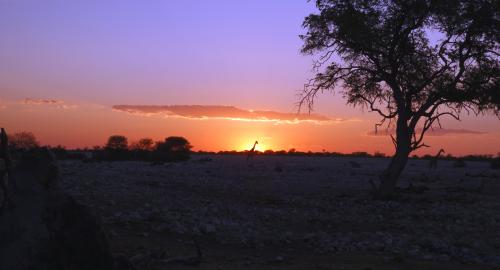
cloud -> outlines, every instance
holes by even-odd
[[[49,105],[53,105],[64,104],[64,101],[55,99],[37,99],[25,98],[21,103],[25,105],[42,105],[46,104]]]
[[[283,123],[298,123],[302,122],[325,123],[329,123],[346,121],[342,119],[332,119],[318,114],[292,113],[288,113],[265,110],[248,110],[242,109],[232,106],[206,105],[167,105],[163,106],[147,105],[115,105],[112,109],[133,114],[146,115],[151,115],[162,114],[168,117],[180,117],[190,119],[221,119],[245,121],[263,121]]]
[[[20,104],[27,105],[32,105],[36,106],[43,105],[47,105],[52,106],[52,108],[69,110],[67,109],[76,109],[78,105],[70,104],[66,104],[63,100],[53,99],[36,99],[26,98],[20,102]]]
[[[483,132],[465,129],[452,129],[440,128],[436,128],[432,130],[431,129],[426,132],[424,136],[437,136],[458,135],[479,135],[484,134],[487,132]],[[367,135],[372,136],[389,136],[390,134],[395,135],[395,130],[393,129],[383,129],[376,132],[374,130],[367,133]],[[421,133],[422,129],[417,129],[417,134]]]
[[[468,135],[466,134],[475,135],[479,135],[484,134],[487,132],[483,132],[465,129],[433,129],[435,130],[430,130],[426,133],[429,134],[431,136],[435,136],[454,135]]]

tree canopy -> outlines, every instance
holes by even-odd
[[[23,132],[18,132],[8,136],[9,144],[13,149],[18,150],[31,150],[39,147],[40,145],[34,134],[31,132],[21,131]]]
[[[119,135],[113,135],[108,138],[108,139],[105,149],[109,151],[127,151],[128,149],[128,140],[125,136]]]
[[[153,139],[149,138],[141,138],[140,140],[131,144],[130,149],[136,151],[152,151],[154,148],[154,143]]]
[[[308,32],[300,37],[305,41],[301,52],[308,54],[320,54],[315,66],[317,73],[306,85],[299,104],[311,109],[318,94],[326,90],[340,91],[351,105],[364,107],[379,114],[383,118],[376,128],[384,124],[396,127],[396,137],[391,136],[397,150],[392,163],[400,163],[396,168],[387,168],[393,172],[391,178],[397,178],[404,167],[409,153],[426,145],[423,141],[425,132],[431,128],[441,126],[440,119],[446,115],[459,120],[462,112],[477,114],[491,112],[499,115],[500,110],[499,63],[500,11],[498,0],[453,0],[447,1],[429,0],[398,1],[394,0],[316,0],[319,14],[312,14],[305,18],[303,25]]]
[[[169,161],[180,161],[189,160],[190,156],[191,149],[192,147],[188,140],[183,137],[172,136],[167,138],[162,142],[157,142],[154,158],[158,160]]]

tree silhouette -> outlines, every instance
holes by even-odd
[[[152,151],[154,148],[155,143],[154,143],[153,139],[149,138],[141,138],[139,141],[131,143],[129,147],[130,150],[135,151],[144,151],[142,152],[148,151]]]
[[[105,147],[106,150],[116,152],[123,152],[127,151],[128,147],[128,141],[126,137],[121,135],[114,135],[109,137],[107,143]]]
[[[168,161],[182,161],[189,160],[190,156],[190,150],[192,147],[187,139],[183,137],[176,137],[174,136],[166,138],[164,142],[158,142],[156,146],[154,158],[155,160]]]
[[[150,138],[143,138],[139,140],[138,144],[137,144],[139,149],[145,151],[149,151],[153,150],[154,145],[154,141]]]
[[[315,66],[317,73],[305,86],[299,104],[300,108],[306,104],[311,111],[316,96],[326,90],[334,90],[339,86],[348,104],[364,107],[379,114],[382,118],[381,122],[375,125],[375,130],[384,124],[391,128],[395,126],[395,137],[391,135],[396,151],[378,186],[373,185],[380,195],[390,194],[394,189],[412,151],[427,146],[423,141],[424,135],[431,128],[441,126],[440,119],[446,116],[459,120],[462,111],[477,114],[488,112],[500,113],[499,62],[499,10],[497,1],[452,0],[448,1],[429,0],[413,1],[377,0],[317,0],[316,4],[320,14],[312,14],[305,18],[303,25],[308,32],[300,37],[305,41],[301,52],[308,54],[320,53],[320,57]]]
[[[131,153],[132,158],[140,160],[149,160],[151,157],[151,152],[153,151],[154,147],[154,143],[153,139],[149,138],[141,138],[139,141],[131,143],[130,147],[129,148],[131,151],[130,155]]]
[[[11,147],[15,150],[20,150],[25,151],[35,149],[39,147],[40,146],[34,134],[31,132],[21,131],[23,132],[18,132],[12,135],[9,135],[9,143]]]

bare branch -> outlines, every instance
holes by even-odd
[[[440,118],[447,115],[459,121],[460,121],[459,113],[455,112],[448,112],[436,113],[435,115],[433,111],[430,116],[426,116],[426,121],[425,119],[424,125],[418,137],[418,139],[414,132],[414,134],[411,145],[412,149],[415,150],[422,147],[422,143],[425,133],[430,129],[432,129],[434,123],[437,121],[438,124],[441,129]]]
[[[393,144],[396,149],[397,147],[397,141],[391,133],[390,136]]]
[[[366,97],[362,95],[358,95],[357,97],[363,99],[369,106],[370,111],[376,112],[384,118],[394,118],[397,116],[397,112],[393,111],[389,111],[389,113],[385,113],[380,109],[376,107],[375,106],[376,99],[372,100],[371,100]]]

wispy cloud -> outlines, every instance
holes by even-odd
[[[119,111],[135,114],[144,115],[154,115],[161,114],[170,117],[180,117],[190,119],[221,119],[245,121],[255,121],[285,123],[291,124],[304,122],[323,123],[332,123],[346,121],[343,119],[333,119],[318,114],[292,113],[288,113],[265,110],[248,110],[239,108],[232,106],[208,105],[167,105],[163,106],[147,105],[115,105],[112,109]]]
[[[434,129],[430,129],[424,134],[427,136],[437,136],[458,135],[477,135],[486,134],[486,132],[477,131],[465,129],[452,129],[440,128],[436,128]],[[373,129],[373,131],[367,132],[367,135],[372,136],[384,136],[395,135],[395,130],[393,129],[381,129],[383,130],[378,130],[376,133]],[[422,130],[422,129],[417,129],[415,133],[420,134]]]
[[[65,101],[54,99],[37,99],[25,98],[21,103],[25,105],[45,105],[43,104],[52,105],[63,104],[64,102]]]
[[[42,105],[48,105],[55,108],[60,109],[73,109],[77,108],[77,105],[71,104],[66,104],[63,100],[55,99],[38,99],[26,98],[18,103],[25,105],[27,105],[41,106]]]

